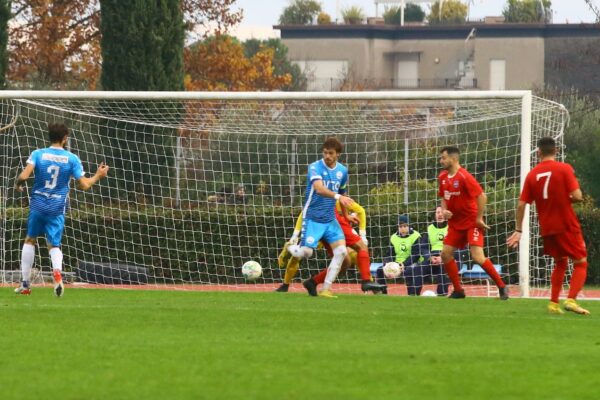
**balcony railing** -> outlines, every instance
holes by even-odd
[[[307,90],[312,91],[329,91],[352,90],[420,90],[437,89],[448,90],[477,89],[477,79],[442,78],[430,79],[371,79],[327,78],[309,78],[307,81]]]

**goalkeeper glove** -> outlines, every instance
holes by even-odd
[[[300,231],[294,230],[293,234],[292,236],[288,242],[289,245],[294,245],[298,243],[298,239],[299,237]]]

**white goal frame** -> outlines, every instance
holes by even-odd
[[[119,100],[240,100],[340,100],[444,100],[495,99],[521,99],[521,146],[520,187],[522,188],[527,174],[531,168],[532,107],[533,101],[532,91],[524,90],[490,91],[415,91],[339,92],[149,92],[117,91],[111,92],[95,91],[33,91],[8,90],[0,92],[0,99],[18,99],[29,100],[40,99]],[[530,257],[530,211],[527,207],[523,227],[523,237],[519,250],[519,281],[520,293],[522,297],[530,297],[530,275],[529,271]]]

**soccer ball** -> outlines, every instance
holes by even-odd
[[[436,292],[435,292],[431,290],[426,290],[421,293],[422,298],[423,297],[433,297],[437,296]]]
[[[399,264],[395,262],[389,262],[384,265],[383,270],[384,276],[389,279],[394,279],[400,276],[402,272],[402,270]]]
[[[255,280],[261,276],[262,274],[262,268],[260,264],[258,262],[254,261],[249,261],[245,263],[244,263],[242,267],[242,274],[246,280],[251,281]]]

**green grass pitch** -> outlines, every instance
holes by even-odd
[[[485,298],[451,299],[348,295],[333,299],[312,298],[301,294],[102,290],[68,289],[64,298],[54,298],[51,289],[34,289],[32,296],[17,296],[7,287],[0,289],[0,348],[3,355],[0,370],[0,399],[473,399],[598,399],[600,391],[600,302],[581,302],[593,315],[547,315],[545,300],[512,299],[507,302]]]

